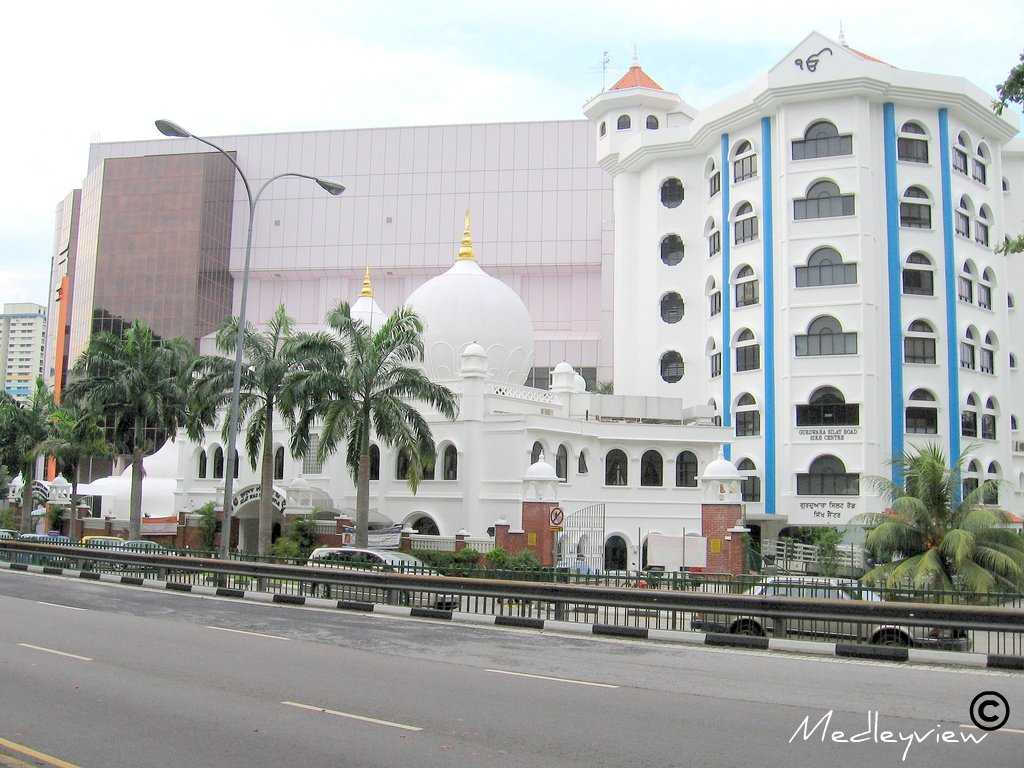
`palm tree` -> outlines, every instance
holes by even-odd
[[[940,447],[931,445],[910,451],[895,462],[902,470],[903,485],[881,478],[874,482],[892,507],[887,512],[861,515],[855,520],[871,527],[865,542],[868,550],[884,561],[861,577],[865,584],[904,588],[908,583],[919,589],[965,590],[982,593],[997,589],[1020,590],[1024,585],[1024,537],[1006,526],[1009,518],[1002,510],[981,504],[999,487],[994,481],[987,481],[957,501],[966,451],[951,467]]]
[[[416,407],[423,404],[453,421],[459,410],[454,392],[430,381],[419,366],[423,359],[422,323],[414,311],[404,306],[392,313],[377,331],[351,316],[350,306],[342,301],[325,319],[332,332],[310,334],[296,345],[296,354],[305,360],[305,369],[295,374],[287,397],[299,415],[293,426],[292,449],[295,455],[305,455],[310,449],[310,431],[315,422],[321,423],[317,456],[321,462],[334,453],[343,441],[346,446],[346,461],[357,483],[356,522],[356,546],[367,546],[369,498],[370,432],[383,444],[404,451],[410,460],[409,484],[415,493],[424,468],[434,461],[434,443],[429,424]]]
[[[95,412],[88,409],[71,400],[65,400],[50,415],[50,436],[43,442],[42,449],[45,454],[54,457],[58,473],[70,479],[71,487],[71,502],[72,514],[76,508],[78,499],[78,482],[79,468],[82,461],[91,457],[108,455],[111,451],[111,446],[107,443],[102,426]]]
[[[161,340],[140,321],[135,321],[120,334],[100,333],[93,336],[86,351],[74,366],[66,396],[99,414],[116,450],[131,456],[130,537],[136,540],[141,534],[143,457],[166,439],[173,439],[179,428],[185,427],[194,440],[201,434],[201,421],[190,417],[189,406],[194,389],[192,380],[195,354],[191,344],[180,338]]]
[[[32,395],[25,403],[19,403],[6,393],[0,393],[0,430],[3,434],[5,459],[4,463],[14,467],[19,467],[23,478],[21,519],[20,526],[22,532],[32,532],[32,518],[33,488],[37,458],[44,453],[44,446],[51,433],[51,417],[55,407],[53,396],[41,377],[37,377]]]
[[[300,369],[300,360],[294,353],[295,344],[303,336],[293,333],[293,320],[287,315],[284,305],[279,305],[263,332],[246,327],[243,337],[243,351],[248,364],[242,370],[240,383],[239,422],[247,423],[245,444],[252,468],[256,469],[258,456],[261,464],[260,471],[261,496],[259,514],[258,554],[266,554],[270,551],[273,520],[273,483],[274,459],[273,438],[275,409],[280,410],[282,393],[288,385],[290,375]],[[219,358],[206,358],[200,364],[201,375],[196,390],[201,407],[219,409],[229,401],[233,379],[233,360]],[[228,319],[217,332],[216,345],[220,352],[233,358],[236,350],[238,318]],[[223,428],[224,440],[227,440],[228,422],[225,416]]]

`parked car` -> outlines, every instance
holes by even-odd
[[[18,532],[14,530],[10,529],[0,529],[0,540],[13,540],[18,538]]]
[[[809,619],[787,621],[786,634],[793,636],[804,636],[833,641],[866,642],[877,645],[916,647],[961,651],[971,650],[968,634],[964,629],[903,626],[892,624],[870,624]],[[860,600],[878,602],[884,600],[882,596],[851,579],[776,576],[766,578],[746,591],[744,595],[759,596],[797,597],[816,599]],[[708,613],[695,613],[690,626],[696,631],[761,636],[775,634],[775,619],[754,614],[742,616]]]
[[[129,540],[123,542],[119,547],[127,550],[145,553],[159,553],[168,550],[164,545],[148,540]]]
[[[55,544],[70,544],[71,541],[69,537],[62,535],[39,534],[31,533],[24,533],[17,537],[19,541]]]
[[[121,549],[126,544],[125,540],[119,537],[100,535],[90,535],[82,538],[80,543],[82,546],[105,549]]]
[[[410,572],[420,575],[442,575],[415,557],[401,552],[389,550],[364,549],[351,547],[321,547],[313,550],[307,561],[308,566],[330,567],[363,568],[388,572]],[[430,607],[446,610],[457,610],[459,606],[459,597],[452,595],[435,595]],[[402,594],[403,603],[408,601],[409,592],[403,589]]]

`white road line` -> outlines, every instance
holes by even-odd
[[[409,731],[418,732],[423,730],[422,728],[350,713],[289,701],[282,701],[281,704],[293,707],[360,721],[378,725],[396,728]]]
[[[88,657],[78,655],[48,648],[26,643],[18,643],[19,646],[39,651],[53,654],[78,660],[89,662],[93,661],[93,659]]]
[[[45,601],[37,601],[36,600],[37,604],[68,609],[72,610],[81,611],[85,611],[88,609],[67,605],[47,602]]]
[[[289,640],[290,638],[286,637],[248,631],[228,628],[209,625],[207,625],[206,628],[215,630],[258,637],[279,640]]]
[[[1024,735],[1024,730],[1004,727],[994,731],[986,731],[986,733],[1009,733],[1019,735]],[[958,726],[962,729],[981,730],[976,726],[969,724],[961,724]]]
[[[521,677],[551,681],[602,688],[615,689],[619,688],[618,685],[578,680],[549,676],[539,675],[510,671],[494,669],[484,669],[488,672]]]

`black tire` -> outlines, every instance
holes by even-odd
[[[751,636],[764,636],[764,631],[758,622],[750,619],[744,619],[734,623],[730,628],[729,633],[731,634]]]
[[[877,631],[872,637],[870,643],[874,645],[893,647],[908,647],[911,645],[909,637],[903,631],[891,629]]]

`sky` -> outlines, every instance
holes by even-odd
[[[0,40],[0,66],[6,118],[0,121],[0,145],[7,150],[0,193],[0,301],[46,301],[56,205],[84,177],[90,142],[153,137],[153,119],[164,116],[206,135],[490,121],[579,118],[582,104],[602,88],[601,52],[610,54],[608,85],[628,68],[635,45],[643,68],[663,86],[699,109],[729,95],[769,69],[813,29],[835,39],[842,24],[849,45],[902,68],[964,76],[991,93],[1024,49],[1024,2],[999,0],[906,2],[863,0],[856,2],[683,2],[679,0],[613,1],[457,0],[362,2],[227,0],[140,2],[51,0],[7,5]]]

